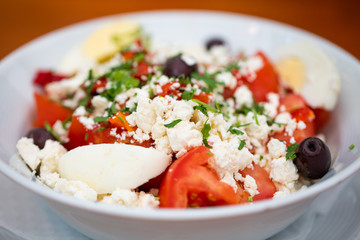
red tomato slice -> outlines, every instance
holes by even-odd
[[[169,168],[161,185],[159,193],[160,201],[160,207],[167,208],[179,208],[194,207],[213,206],[235,204],[239,202],[238,196],[230,186],[220,181],[215,171],[210,168],[208,164],[209,159],[212,157],[209,149],[203,146],[200,146],[193,149],[175,161]]]
[[[298,94],[289,94],[285,96],[280,98],[280,102],[279,107],[284,106],[286,111],[290,113],[300,108],[307,107],[306,103],[302,96]]]
[[[267,100],[266,95],[271,92],[278,93],[279,89],[279,82],[277,74],[272,64],[269,59],[265,55],[263,52],[258,52],[254,55],[261,58],[263,62],[263,67],[256,72],[256,77],[254,80],[250,81],[247,76],[242,76],[239,78],[237,78],[237,85],[234,89],[224,88],[224,98],[227,99],[233,96],[237,88],[245,84],[247,85],[253,94],[254,99],[258,102],[263,102]],[[237,70],[234,70],[233,73],[236,77],[237,73]]]
[[[315,115],[315,128],[317,132],[321,130],[328,122],[329,121],[331,116],[331,112],[324,109],[318,108],[314,108],[316,109],[312,109]]]
[[[33,79],[33,83],[37,85],[39,85],[43,87],[49,83],[62,80],[63,79],[69,77],[68,75],[56,74],[51,71],[45,70],[39,70]]]
[[[315,117],[314,113],[311,109],[307,107],[303,107],[294,111],[291,113],[292,117],[296,119],[297,122],[302,121],[305,123],[306,127],[305,129],[295,129],[293,133],[293,136],[296,142],[299,143],[306,138],[314,136],[316,131],[315,128],[315,123],[314,119]],[[287,146],[291,145],[290,141],[291,137],[283,130],[282,132],[278,132],[272,135],[272,137],[286,142]]]
[[[262,58],[263,62],[263,67],[259,70],[256,73],[256,77],[254,81],[248,82],[249,89],[252,91],[254,99],[258,102],[262,102],[267,100],[266,95],[271,92],[278,93],[279,87],[279,83],[277,74],[272,64],[268,58],[266,57],[264,53],[260,52],[259,52],[255,54],[255,55]]]
[[[257,189],[260,193],[258,194],[253,197],[253,201],[255,201],[267,199],[272,198],[274,194],[277,190],[275,185],[271,180],[266,170],[258,165],[253,164],[253,169],[249,168],[247,168],[239,172],[244,176],[249,175],[254,178],[257,184]],[[247,198],[246,201],[247,203]]]
[[[35,92],[34,95],[35,103],[36,105],[37,119],[35,123],[36,126],[44,126],[44,122],[46,122],[46,121],[51,125],[52,125],[58,120],[63,121],[65,120],[72,114],[73,110],[67,108],[54,101],[51,100],[44,95]]]

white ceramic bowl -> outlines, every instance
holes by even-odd
[[[46,35],[33,41],[6,57],[0,64],[0,133],[0,169],[2,173],[25,188],[40,196],[69,224],[90,237],[97,239],[155,239],[159,240],[172,239],[263,239],[286,227],[300,215],[318,195],[345,180],[360,169],[360,159],[347,149],[351,145],[360,146],[359,109],[357,105],[360,101],[360,66],[359,61],[334,44],[304,31],[282,24],[258,18],[226,13],[197,11],[162,11],[158,12],[146,12],[107,17],[70,26]],[[135,209],[103,205],[82,201],[58,193],[27,178],[9,166],[9,159],[15,152],[16,140],[30,128],[33,117],[33,110],[31,78],[38,68],[54,68],[59,62],[64,54],[81,41],[91,32],[105,22],[119,17],[133,19],[141,24],[156,40],[168,42],[185,43],[200,43],[212,36],[223,36],[234,50],[243,49],[249,53],[261,48],[271,57],[273,52],[284,44],[299,40],[310,40],[324,49],[336,62],[342,78],[342,89],[338,105],[326,130],[328,142],[334,156],[332,169],[321,181],[307,189],[280,200],[269,200],[253,204],[253,205],[180,210],[169,210],[159,209],[155,210]]]

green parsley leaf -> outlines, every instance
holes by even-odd
[[[87,141],[88,137],[89,137],[89,134],[87,133],[86,132],[84,140]]]
[[[212,156],[214,154],[212,153],[208,151],[209,152],[206,152],[207,155]]]
[[[354,143],[353,145],[352,143],[349,147],[349,150],[353,150],[355,147]]]
[[[211,129],[211,128],[210,124],[206,123],[208,122],[208,119],[207,119],[204,124],[203,128],[202,128],[201,132],[203,136],[203,142],[206,147],[211,148],[213,148],[208,144],[207,140],[210,135],[210,133],[209,133]]]
[[[206,111],[210,111],[216,113],[220,113],[217,109],[199,100],[195,99],[190,99],[194,102],[198,104],[202,107],[202,110],[198,108],[196,108],[197,106],[194,107],[194,109],[197,109],[204,113],[207,117],[208,116],[206,112],[206,115],[203,111],[203,109],[206,109]]]
[[[164,126],[168,128],[172,128],[178,124],[178,123],[182,121],[181,119],[178,119],[171,122],[172,123],[164,124]]]
[[[252,196],[249,196],[248,198],[248,202],[253,202],[253,200]]]
[[[116,117],[119,119],[124,123],[125,123],[125,120],[119,116]]]
[[[246,144],[247,143],[243,140],[240,140],[240,144],[239,145],[238,150],[242,150],[243,148]]]
[[[298,143],[294,143],[294,144],[288,146],[286,152],[286,159],[289,160],[294,160],[296,157],[296,150],[299,144]]]
[[[232,134],[239,135],[243,135],[244,133],[244,132],[236,128],[238,127],[235,125],[231,125],[229,129],[228,128],[228,132],[230,132]]]
[[[133,59],[134,62],[138,62],[144,59],[145,57],[145,53],[143,52],[139,52],[137,53],[136,53]]]
[[[260,161],[264,160],[263,159],[263,156],[261,154],[259,160]]]
[[[71,114],[68,118],[61,123],[64,130],[67,130],[66,125],[70,122],[72,121],[72,116]]]
[[[191,78],[192,77],[196,79],[204,81],[207,85],[210,90],[211,91],[216,88],[217,88],[218,85],[223,85],[225,84],[221,82],[217,82],[215,78],[217,73],[211,74],[210,74],[206,72],[202,75],[196,72],[195,72],[191,74]]]
[[[94,118],[94,122],[97,123],[102,122],[106,122],[108,119],[108,117],[98,116]]]
[[[182,99],[185,100],[191,100],[193,97],[196,90],[194,89],[189,90],[191,91],[184,91],[182,94]]]
[[[232,72],[233,69],[240,69],[240,67],[238,63],[239,62],[231,62],[233,63],[229,63],[225,68],[225,71]]]
[[[112,102],[112,103],[109,109],[108,110],[108,115],[110,116],[114,115],[117,111],[115,107],[116,105],[116,101]]]
[[[54,136],[57,141],[61,142],[60,138],[57,132],[56,133],[50,125],[48,121],[45,121],[44,124],[46,130]]]
[[[279,127],[283,126],[284,124],[285,126],[285,123],[281,123],[277,122],[274,120],[267,120],[267,124],[270,126],[274,124],[275,124]]]
[[[96,130],[99,132],[100,132],[105,129],[109,127],[101,127]]]

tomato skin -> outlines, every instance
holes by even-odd
[[[258,102],[263,102],[267,100],[267,94],[271,92],[278,93],[279,89],[279,82],[277,74],[272,64],[263,52],[258,52],[254,55],[261,58],[263,62],[263,67],[256,71],[256,78],[250,81],[249,76],[238,76],[238,70],[233,70],[232,72],[234,76],[237,76],[237,84],[235,88],[231,89],[226,87],[223,93],[225,99],[232,98],[237,88],[243,85],[247,85],[251,91],[255,100]]]
[[[215,171],[210,168],[208,164],[209,159],[212,157],[209,149],[203,146],[200,146],[193,149],[175,161],[169,168],[161,184],[159,192],[160,202],[160,207],[165,208],[183,208],[190,207],[213,206],[222,205],[237,204],[239,201],[238,197],[232,188],[228,184],[221,182]]]
[[[58,120],[63,121],[67,119],[72,114],[73,110],[67,108],[54,101],[51,100],[44,95],[34,92],[35,106],[36,104],[37,119],[35,122],[35,126],[44,126],[44,122],[46,122],[46,121],[51,125],[52,125]]]
[[[115,127],[126,129],[127,131],[131,132],[135,131],[135,128],[130,126],[130,125],[126,119],[126,114],[121,112],[117,112],[110,118],[109,119],[110,124]]]
[[[291,113],[292,118],[295,118],[297,122],[302,121],[306,125],[306,129],[302,129],[296,128],[293,133],[293,136],[296,142],[299,143],[306,138],[314,136],[316,131],[314,118],[315,118],[314,112],[309,108],[308,107],[304,107],[299,109],[295,110]],[[283,130],[283,131],[274,133],[271,137],[281,140],[285,141],[287,146],[291,145],[290,141],[291,137]]]
[[[315,126],[316,132],[319,132],[329,121],[331,116],[331,112],[321,108],[314,108],[316,109],[312,109],[315,115]]]
[[[56,74],[51,71],[45,70],[38,70],[36,74],[33,79],[33,84],[35,84],[43,87],[49,83],[59,81],[65,78],[66,78],[70,77],[68,75]]]
[[[269,59],[268,59],[264,53],[259,51],[254,55],[261,58],[263,62],[263,67],[256,72],[256,76],[255,80],[248,82],[249,89],[252,91],[254,99],[258,102],[262,102],[267,100],[266,95],[271,92],[278,93],[279,87],[279,82],[277,74],[272,64]]]
[[[239,172],[244,176],[249,175],[254,178],[257,184],[257,189],[260,193],[258,194],[253,197],[253,201],[257,201],[272,198],[274,194],[277,190],[275,185],[271,180],[266,170],[258,165],[254,164],[253,169],[249,168],[247,168]]]
[[[302,96],[298,94],[289,94],[280,98],[279,108],[282,108],[280,107],[284,106],[284,111],[291,113],[297,109],[307,107],[306,103]]]

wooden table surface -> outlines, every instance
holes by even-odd
[[[97,17],[120,13],[137,11],[161,9],[199,9],[227,11],[258,16],[290,24],[304,29],[326,38],[348,51],[360,60],[360,1],[342,0],[298,0],[218,0],[171,0],[151,1],[139,0],[135,1],[113,0],[50,0],[46,1],[38,0],[0,0],[0,28],[1,32],[0,43],[0,60],[18,47],[31,40],[48,32],[73,23]]]

